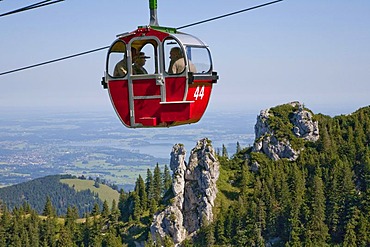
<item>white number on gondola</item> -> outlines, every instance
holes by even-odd
[[[195,91],[194,93],[194,97],[196,101],[198,98],[198,96],[201,100],[203,98],[204,94],[204,86],[201,87],[201,88],[198,86]]]

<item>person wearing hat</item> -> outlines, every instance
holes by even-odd
[[[145,65],[146,61],[147,58],[151,58],[147,56],[146,57],[144,52],[139,52],[139,54],[135,57],[133,67],[132,65],[133,70],[133,74],[135,75],[142,74],[148,74],[147,70],[143,67]]]

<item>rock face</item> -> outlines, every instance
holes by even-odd
[[[312,120],[312,113],[308,111],[303,109],[303,107],[300,107],[298,111],[294,113],[294,114],[291,120],[294,126],[293,131],[296,136],[304,139],[308,141],[315,142],[319,139],[319,131],[318,122]]]
[[[188,165],[185,161],[186,152],[184,146],[180,144],[174,145],[171,155],[170,167],[173,172],[173,183],[172,188],[174,196],[171,200],[171,204],[165,208],[162,212],[157,213],[154,217],[153,223],[151,227],[151,233],[153,238],[159,236],[163,239],[166,235],[173,239],[175,244],[179,244],[188,237],[194,235],[197,230],[202,226],[213,221],[213,215],[212,210],[217,192],[216,182],[219,176],[219,163],[216,157],[215,152],[209,140],[205,138],[197,142],[196,146],[191,152]]]
[[[253,149],[254,152],[261,152],[266,154],[270,158],[274,160],[278,160],[282,158],[286,158],[293,161],[297,159],[301,150],[293,148],[289,139],[285,138],[278,138],[274,129],[270,127],[269,121],[271,117],[276,117],[270,111],[270,109],[266,109],[261,111],[257,117],[257,121],[255,127],[255,133],[256,137]],[[302,104],[298,102],[287,103],[295,110],[289,114],[289,120],[293,127],[291,130],[294,135],[305,140],[314,142],[319,139],[319,133],[318,122],[312,120],[312,113],[307,110],[305,110]]]

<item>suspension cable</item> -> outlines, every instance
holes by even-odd
[[[3,72],[0,73],[0,76],[32,68],[64,60],[84,55],[102,50],[109,48],[111,46],[104,46],[106,47],[102,47],[71,55],[63,57],[32,65],[15,69],[9,71]],[[255,9],[269,5],[283,1],[284,0],[278,0],[274,1],[259,5],[245,9],[237,11],[223,15],[212,18],[186,25],[179,27],[175,29],[181,29],[201,24],[230,16]],[[60,1],[65,1],[63,0],[57,0]]]
[[[43,1],[24,7],[8,12],[1,14],[0,13],[0,17],[1,17],[17,13],[33,9],[49,5],[54,4],[65,0],[57,0],[53,1],[49,0],[44,0],[46,1]]]
[[[28,69],[44,65],[68,59],[76,57],[99,51],[105,49],[109,48],[109,46],[104,46],[106,47],[102,47],[87,51],[71,55],[59,58],[36,64],[20,68],[5,72],[0,73],[0,76],[3,75],[16,72],[19,71]]]
[[[186,25],[176,28],[177,29],[181,29],[186,28],[197,25],[212,21],[223,18],[228,17],[232,15],[233,15],[248,11],[262,7],[273,4],[283,1],[284,0],[278,0],[274,1],[259,5],[241,10],[226,14],[208,19],[200,21],[190,24]]]

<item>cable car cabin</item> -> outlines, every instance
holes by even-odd
[[[205,111],[209,101],[213,84],[217,82],[218,76],[213,70],[210,52],[205,44],[197,38],[188,34],[177,32],[176,29],[146,26],[129,33],[119,35],[117,40],[112,44],[108,52],[105,76],[102,81],[103,87],[108,89],[111,101],[117,114],[124,125],[130,128],[155,127],[168,127],[194,123],[200,120]]]

